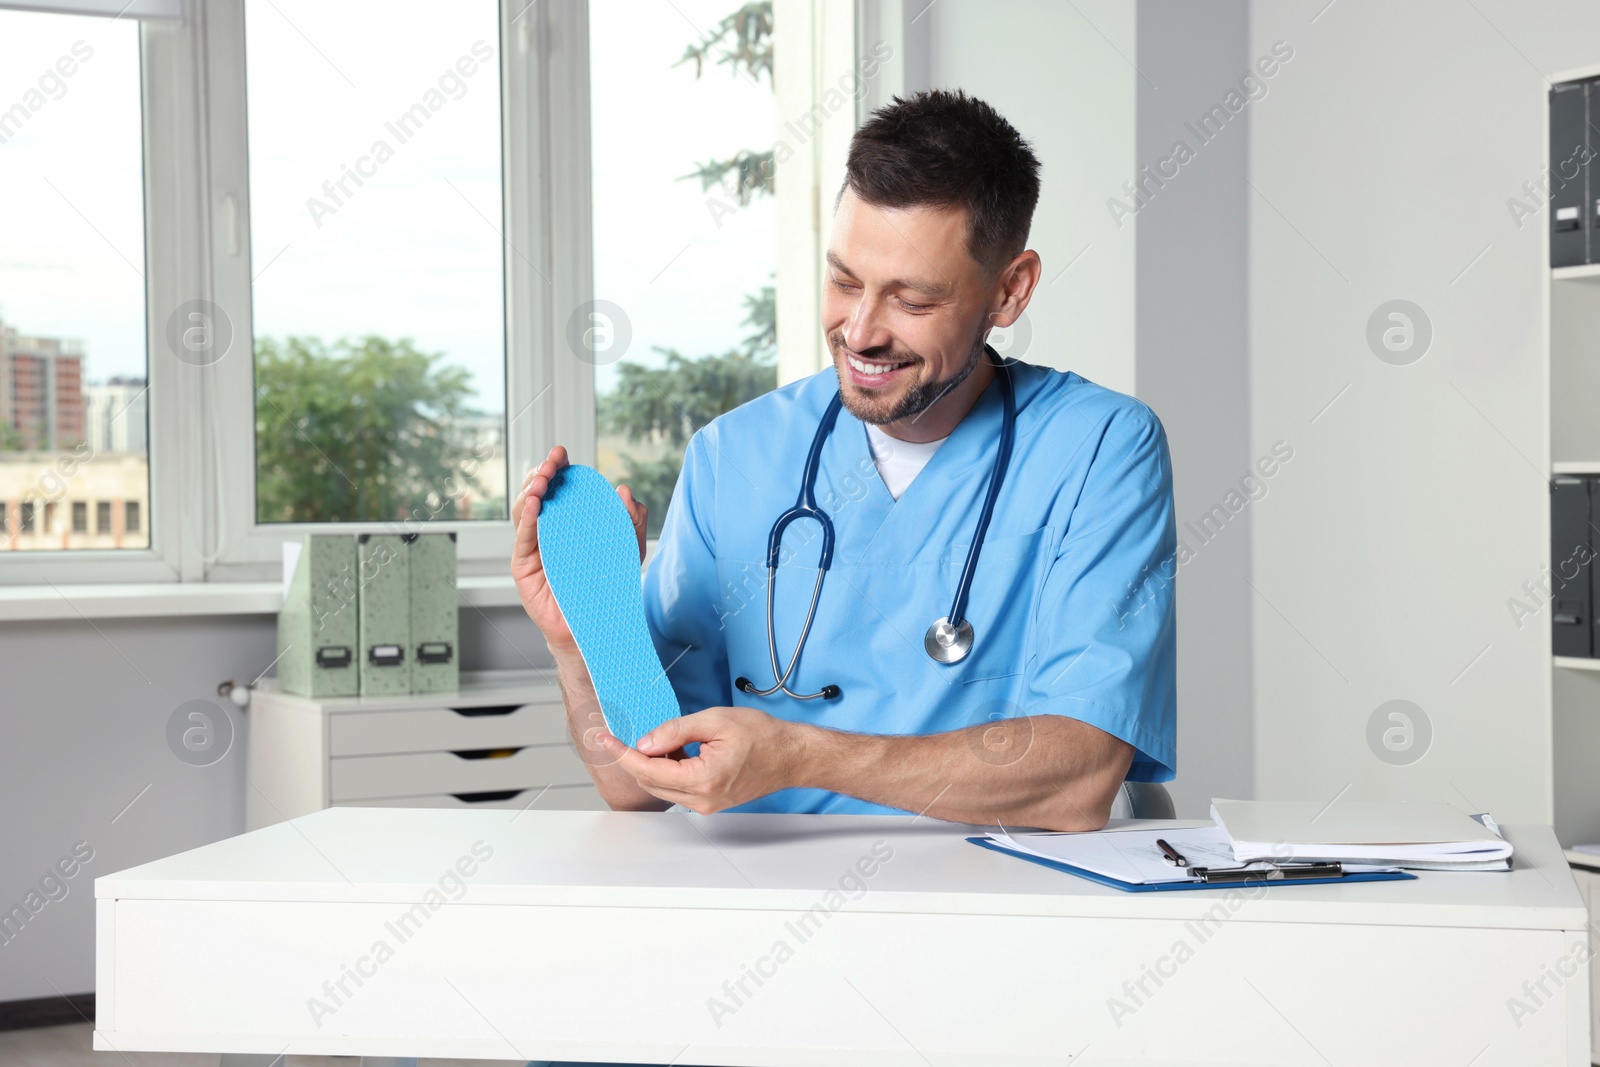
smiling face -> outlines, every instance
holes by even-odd
[[[822,325],[839,379],[843,404],[854,416],[906,441],[935,440],[947,435],[991,380],[994,371],[982,357],[984,339],[991,327],[1009,325],[1021,312],[1033,285],[1018,294],[1015,276],[1020,263],[1038,258],[1026,252],[996,276],[968,253],[968,218],[964,208],[921,206],[886,208],[864,202],[847,186],[835,215],[822,308]]]

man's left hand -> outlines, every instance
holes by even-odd
[[[797,783],[797,770],[804,755],[803,727],[750,708],[716,707],[670,720],[646,734],[633,750],[608,733],[599,740],[618,767],[632,774],[641,788],[657,797],[706,815],[765,796]],[[695,757],[675,758],[684,745],[699,741],[700,749]]]

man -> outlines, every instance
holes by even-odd
[[[644,586],[647,621],[684,713],[628,748],[598,727],[597,702],[584,663],[545,583],[538,556],[537,519],[542,496],[567,455],[560,447],[529,478],[512,511],[519,529],[512,567],[525,608],[549,641],[573,728],[599,791],[613,808],[924,814],[946,820],[1078,831],[1103,827],[1123,780],[1168,781],[1175,770],[1174,524],[1169,453],[1159,419],[1140,402],[1067,374],[1018,362],[999,367],[984,339],[1022,316],[1041,278],[1041,258],[1025,246],[1039,191],[1038,162],[1027,142],[989,105],[958,92],[930,91],[879,109],[853,138],[828,250],[821,324],[834,366],[719,417],[693,437]],[[795,504],[811,443],[836,392],[844,406],[822,444],[814,495],[835,526],[834,553],[802,652],[788,669],[811,603],[821,542],[811,519],[789,525],[775,585],[771,655],[767,622],[767,538],[774,519]],[[970,653],[955,663],[936,662],[924,648],[924,629],[950,610],[996,464],[1006,407],[1002,373],[1014,386],[1015,439],[978,557],[965,616],[975,635]],[[644,509],[624,486],[620,493],[644,542]],[[804,696],[837,686],[837,694],[808,700],[768,690],[787,672],[787,692]]]

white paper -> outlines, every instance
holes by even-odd
[[[1164,839],[1188,861],[1190,867],[1237,868],[1226,833],[1211,824],[1189,829],[1129,830],[1087,833],[1038,835],[989,833],[988,837],[1007,848],[1064,863],[1134,885],[1189,881],[1194,878],[1186,869],[1169,863],[1155,840]]]
[[[1301,801],[1245,801],[1213,799],[1212,817],[1227,833],[1239,862],[1269,857],[1283,861],[1340,861],[1348,863],[1387,863],[1422,869],[1506,869],[1513,847],[1484,824],[1446,804],[1340,800],[1330,805]]]

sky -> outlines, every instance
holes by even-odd
[[[256,335],[403,336],[471,370],[480,410],[503,411],[503,317],[497,20],[493,0],[389,0],[376,20],[370,4],[351,0],[247,0],[251,245]],[[769,282],[775,263],[775,217],[770,200],[715,218],[697,180],[678,181],[705,159],[771,146],[776,128],[771,89],[713,64],[696,80],[692,64],[673,69],[685,47],[737,6],[736,0],[592,0],[591,10],[595,296],[622,306],[632,329],[628,360],[652,360],[652,345],[676,347],[689,356],[725,350],[744,337],[742,297]],[[0,11],[0,111],[21,100],[79,42],[93,54],[45,94],[45,104],[0,150],[0,317],[26,334],[81,339],[90,380],[144,372],[143,228],[137,27],[133,22]],[[427,122],[404,138],[387,127],[416,103],[435,104]],[[616,373],[609,365],[598,370],[602,390]],[[357,186],[346,169],[364,171]]]
[[[99,380],[114,374],[143,375],[145,366],[144,243],[138,29],[132,21],[0,11],[0,115],[19,105],[43,104],[0,148],[0,319],[26,335],[80,339],[86,348],[88,377]],[[56,65],[64,59],[73,75],[63,78]],[[89,58],[81,61],[72,55],[74,45]]]

